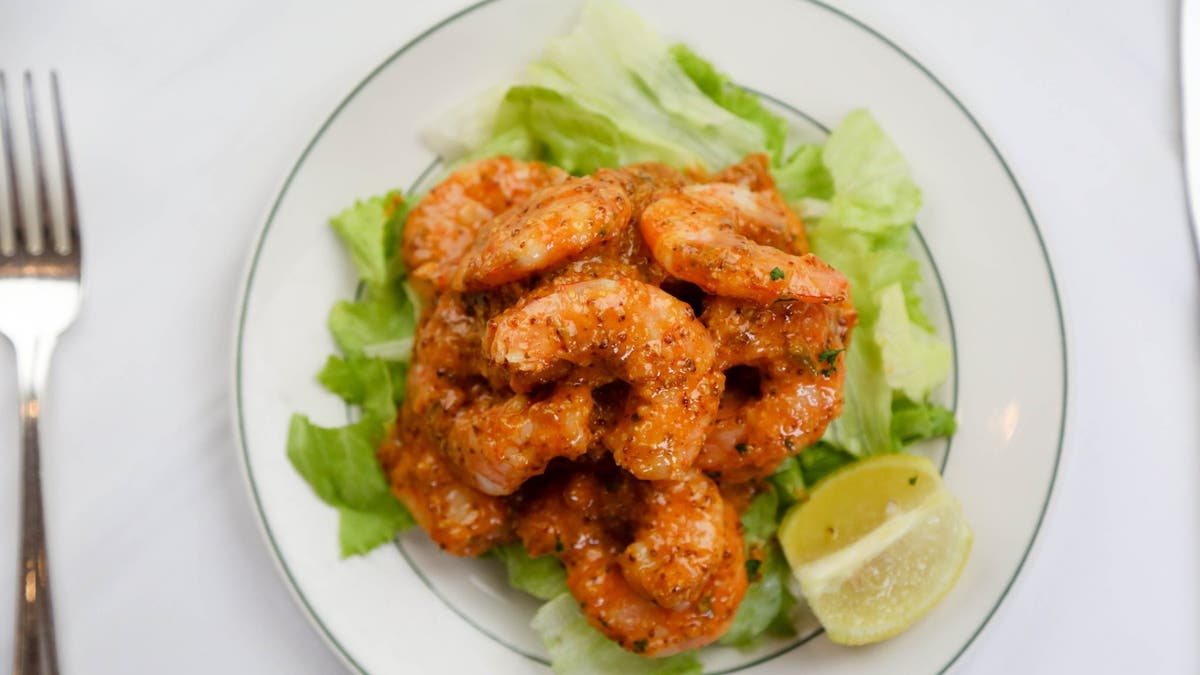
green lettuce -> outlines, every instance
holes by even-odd
[[[599,168],[615,166],[621,163],[621,132],[613,121],[555,90],[539,86],[526,85],[511,88],[505,95],[497,112],[493,138],[467,158],[481,158],[502,154],[544,161],[575,174],[589,174]]]
[[[339,507],[339,540],[342,556],[363,555],[377,547],[393,540],[397,533],[408,529],[414,525],[415,521],[409,512],[400,502],[393,500],[384,507],[374,511],[363,511]]]
[[[803,207],[806,200],[825,201],[833,197],[833,178],[822,160],[822,146],[813,144],[798,146],[783,163],[774,167],[772,173],[782,196],[799,211],[806,213],[813,209]]]
[[[328,326],[343,355],[330,356],[316,378],[325,388],[361,411],[360,420],[342,427],[328,428],[315,425],[304,415],[294,415],[290,421],[287,445],[288,459],[320,498],[339,511],[339,539],[342,556],[362,555],[415,524],[409,512],[393,495],[375,453],[396,418],[396,409],[403,399],[408,355],[396,345],[410,349],[418,309],[395,256],[396,240],[407,209],[396,191],[358,202],[331,218],[330,224],[344,244],[361,282],[361,297],[356,301],[339,301],[330,312]],[[392,350],[384,354],[380,356],[382,346]]]
[[[331,225],[344,244],[361,280],[372,287],[384,287],[391,279],[390,261],[397,234],[396,216],[404,214],[400,207],[403,201],[399,191],[393,191],[384,195],[373,197],[365,201],[359,201],[331,218]]]
[[[670,47],[671,54],[687,76],[710,100],[737,116],[758,126],[762,131],[765,148],[776,162],[781,161],[788,130],[786,121],[768,111],[758,97],[733,83],[728,76],[717,71],[714,66],[683,44],[677,44]]]
[[[534,616],[531,625],[541,638],[549,653],[553,670],[560,675],[607,675],[615,672],[624,675],[700,675],[703,667],[692,653],[685,653],[663,658],[647,658],[625,650],[592,627],[580,611],[577,600],[568,593],[563,593],[542,606]]]
[[[672,55],[668,44],[635,12],[615,0],[592,0],[584,5],[580,21],[572,32],[550,41],[541,58],[529,66],[525,75],[528,83],[556,90],[587,108],[610,118],[621,130],[621,163],[654,160],[681,166],[721,167],[739,160],[747,153],[763,151],[766,142],[762,128],[718,105],[694,83]]]
[[[377,358],[353,357],[349,359],[331,355],[317,377],[318,381],[330,391],[343,399],[346,403],[360,406],[365,414],[386,422],[392,421],[398,403],[402,396],[396,393],[396,387],[403,387],[405,370],[403,365],[389,363]]]
[[[765,543],[773,537],[778,527],[779,497],[775,489],[767,489],[754,496],[748,508],[741,515],[741,519],[743,537],[748,547],[752,549]]]
[[[735,615],[735,619],[729,630],[719,639],[719,644],[743,648],[751,648],[760,644],[764,635],[770,634],[779,637],[794,635],[795,631],[790,618],[790,613],[796,601],[788,589],[788,579],[791,575],[791,569],[778,543],[773,541],[763,546],[763,559],[753,559],[755,574]]]
[[[367,290],[364,298],[355,301],[343,300],[336,303],[330,312],[328,319],[328,326],[340,350],[349,357],[364,355],[364,350],[374,345],[390,343],[406,338],[411,338],[415,330],[417,309],[402,288],[386,287],[381,289]]]
[[[956,423],[953,413],[941,405],[929,402],[914,402],[901,396],[893,400],[892,408],[891,431],[897,445],[901,446],[928,439],[953,435],[956,429]]]
[[[315,425],[306,416],[297,414],[291,418],[287,444],[287,454],[292,464],[319,497],[340,512],[340,540],[343,556],[360,554],[391,539],[397,532],[413,525],[412,515],[395,499],[376,457],[375,449],[382,440],[385,429],[384,423],[374,416],[366,415],[357,422],[339,428],[326,428]]]
[[[890,433],[892,392],[883,370],[882,359],[878,347],[871,338],[869,324],[862,322],[856,330],[845,356],[844,404],[842,414],[829,425],[823,439],[857,456],[889,452],[896,450]]]
[[[787,586],[790,568],[775,537],[783,511],[780,497],[775,489],[767,489],[755,496],[750,505],[741,517],[746,553],[747,574],[751,582],[737,611],[731,627],[718,642],[723,645],[746,648],[755,646],[768,631],[784,635],[795,633],[787,616],[795,602]]]
[[[317,495],[330,505],[364,511],[383,510],[393,498],[375,455],[376,446],[382,439],[383,427],[377,419],[368,416],[355,423],[335,428],[326,428],[315,425],[304,415],[296,414],[291,418],[288,437],[288,456],[296,470],[304,477]]]
[[[820,480],[844,466],[856,460],[855,456],[827,442],[819,442],[807,448],[799,455],[798,460],[805,483],[809,485],[816,485]]]
[[[413,336],[419,308],[414,294],[403,279],[403,271],[396,255],[396,242],[408,209],[399,192],[394,191],[353,204],[332,218],[330,223],[345,247],[362,283],[359,299],[353,301],[343,300],[335,304],[328,317],[328,326],[339,348],[347,357],[354,358],[370,353],[373,347],[402,343]]]
[[[786,459],[777,467],[775,472],[770,478],[778,496],[781,513],[794,504],[807,499],[807,486],[797,455]]]
[[[846,356],[845,411],[828,429],[824,440],[856,456],[897,451],[904,446],[892,432],[892,400],[898,395],[922,401],[948,377],[950,348],[932,333],[932,325],[922,309],[918,286],[921,280],[919,264],[907,250],[913,220],[922,200],[902,156],[868,113],[856,110],[834,129],[822,150],[822,160],[833,182],[833,193],[822,216],[813,220],[809,241],[816,253],[848,277],[859,320]],[[803,182],[792,181],[791,198],[818,197],[803,193]]]
[[[835,190],[827,213],[822,216],[822,223],[830,223],[872,234],[886,234],[889,229],[910,227],[921,205],[921,192],[911,179],[907,161],[867,111],[858,110],[847,115],[830,136],[824,147],[822,158],[830,173]]]
[[[591,0],[584,5],[580,21],[570,33],[549,41],[541,57],[529,65],[518,84],[507,90],[496,109],[476,113],[490,116],[490,134],[472,148],[439,141],[442,148],[452,153],[444,159],[457,160],[504,154],[519,158],[544,160],[574,173],[644,161],[659,161],[679,167],[719,168],[740,160],[748,153],[781,150],[787,123],[767,112],[756,98],[731,85],[704,61],[680,46],[673,50],[644,20],[617,0]],[[451,115],[453,128],[439,128],[429,135],[441,139],[475,135],[480,123],[475,118]]]
[[[531,557],[522,544],[516,543],[492,549],[491,553],[505,564],[510,585],[515,588],[526,592],[542,600],[550,600],[567,592],[566,579],[566,572],[561,562],[553,556]]]
[[[900,283],[887,286],[878,292],[875,299],[879,307],[874,338],[880,349],[885,376],[889,386],[910,399],[922,400],[948,377],[952,357],[951,348],[929,331],[910,320],[906,307],[904,291]]]

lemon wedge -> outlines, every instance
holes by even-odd
[[[808,502],[795,506],[782,521],[778,534],[782,547],[811,609],[835,643],[859,645],[885,640],[907,629],[934,607],[954,585],[965,566],[974,537],[956,498],[947,490],[936,468],[925,458],[908,455],[880,455],[853,463],[817,484]]]

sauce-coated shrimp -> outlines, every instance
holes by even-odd
[[[402,238],[402,258],[418,288],[428,297],[447,288],[459,262],[470,246],[480,228],[513,205],[524,203],[537,190],[560,183],[568,178],[568,174],[560,169],[537,162],[523,162],[507,157],[494,157],[469,164],[457,170],[429,192],[413,209],[407,219]]]
[[[571,178],[560,184],[545,188],[532,195],[527,202],[500,215],[482,228],[464,257],[453,281],[455,289],[467,291],[483,290],[521,279],[559,264],[591,247],[616,237],[630,225],[631,211],[630,199],[622,182],[601,176],[591,176],[582,178]]]
[[[412,412],[406,406],[402,411],[393,436],[379,450],[380,460],[389,476],[393,493],[409,510],[417,522],[440,547],[453,554],[463,556],[478,556],[495,546],[512,540],[513,534],[509,504],[506,500],[479,492],[462,481],[430,440],[411,419]]]
[[[643,480],[678,478],[693,463],[708,426],[716,412],[723,382],[721,374],[712,368],[714,352],[712,339],[687,305],[662,290],[632,279],[598,279],[555,286],[525,299],[489,322],[483,350],[493,362],[509,371],[513,388],[521,392],[564,375],[571,367],[603,369],[604,376],[631,384],[624,414],[604,440],[618,464]]]
[[[692,470],[683,479],[671,481],[638,482],[637,487],[641,497],[639,505],[630,515],[635,525],[634,538],[625,550],[620,564],[625,578],[635,589],[666,608],[683,607],[698,600],[705,581],[720,562],[726,526],[724,519],[725,505],[717,485],[699,470]]]
[[[707,292],[720,296],[740,298],[766,304],[779,300],[797,300],[807,302],[841,302],[848,294],[848,283],[844,276],[812,254],[796,255],[790,251],[804,251],[803,229],[798,219],[784,203],[773,184],[765,188],[760,181],[740,180],[692,185],[662,193],[644,210],[639,220],[640,229],[656,259],[672,275],[695,284]]]
[[[547,395],[537,397],[494,388],[486,383],[488,369],[500,370],[483,358],[480,348],[484,332],[484,320],[474,313],[460,294],[444,293],[418,328],[408,382],[409,404],[449,462],[464,482],[489,495],[508,495],[517,489],[525,480],[542,472],[551,459],[558,457],[574,458],[586,452],[592,440],[590,421],[592,410],[591,386],[563,380]]]
[[[562,484],[554,483],[527,503],[516,527],[531,555],[556,554],[566,566],[568,586],[591,625],[628,650],[651,656],[665,656],[712,643],[729,629],[747,586],[742,537],[736,511],[717,497],[712,506],[719,527],[711,542],[704,541],[705,557],[712,559],[703,576],[688,576],[697,584],[682,599],[683,593],[666,594],[674,603],[669,607],[662,606],[626,576],[628,547],[621,538],[622,522],[641,507],[640,490],[630,488],[627,480],[606,480],[592,472],[579,472],[568,477]],[[666,526],[677,517],[687,518],[687,508],[658,519],[659,526]],[[671,556],[670,548],[662,548],[658,553]]]
[[[566,283],[601,278],[633,278],[658,287],[668,276],[652,255],[638,228],[626,226],[615,238],[611,238],[583,253],[578,259],[570,261],[550,275],[555,283]],[[666,165],[648,162],[615,169],[600,169],[597,176],[620,182],[629,195],[632,212],[632,219],[636,220],[657,191],[681,187],[687,183],[687,179],[678,171]]]
[[[542,473],[551,460],[560,457],[575,459],[586,452],[592,440],[590,422],[592,410],[591,385],[563,381],[546,398],[539,400],[524,394],[501,396],[482,394],[454,414],[445,438],[443,448],[448,458],[461,468],[473,486],[487,494],[504,495],[514,493],[528,478]]]
[[[806,232],[802,220],[787,204],[778,190],[769,168],[769,157],[762,153],[750,154],[740,162],[726,167],[707,182],[716,183],[728,183],[741,186],[759,194],[770,202],[774,208],[764,209],[767,218],[772,220],[784,238],[778,243],[756,239],[757,243],[770,245],[785,251],[801,255],[809,252]]]
[[[625,166],[618,169],[603,168],[597,171],[596,176],[620,182],[624,187],[630,198],[633,218],[639,217],[643,209],[652,202],[656,193],[668,190],[681,188],[692,182],[679,171],[667,165],[655,162],[645,162]]]
[[[828,424],[842,412],[844,348],[857,315],[848,303],[825,305],[802,303],[779,303],[767,307],[728,298],[710,298],[701,317],[717,344],[717,368],[726,369],[743,366],[752,368],[759,381],[748,385],[731,376],[697,463],[705,471],[719,474],[723,480],[742,481],[771,474],[783,459],[798,452],[820,438]]]

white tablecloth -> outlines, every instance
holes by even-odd
[[[234,314],[244,262],[272,192],[318,125],[353,85],[390,52],[465,2],[226,0],[187,3],[152,0],[1,0],[0,69],[58,67],[62,73],[86,229],[88,296],[78,322],[59,350],[45,408],[44,465],[60,645],[68,673],[332,673],[341,668],[289,596],[261,537],[240,474],[230,402]],[[1044,231],[1066,304],[1071,373],[1067,449],[1053,501],[1036,549],[1010,596],[956,671],[966,673],[1200,673],[1200,325],[1197,274],[1181,184],[1174,3],[1122,0],[1083,3],[1028,0],[972,2],[847,0],[836,4],[900,43],[947,83],[990,133],[1022,184]],[[16,452],[0,452],[0,541],[11,554],[16,540]],[[0,554],[0,664],[9,662],[16,555]],[[15,392],[3,385],[0,398],[0,447],[16,447]],[[1,358],[0,383],[12,381],[10,359]]]

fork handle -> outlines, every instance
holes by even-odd
[[[14,653],[14,675],[58,675],[58,664],[50,587],[41,483],[39,439],[40,393],[44,388],[55,339],[43,337],[25,341],[14,340],[20,400],[21,436],[22,454],[20,560],[18,575],[16,637]]]

